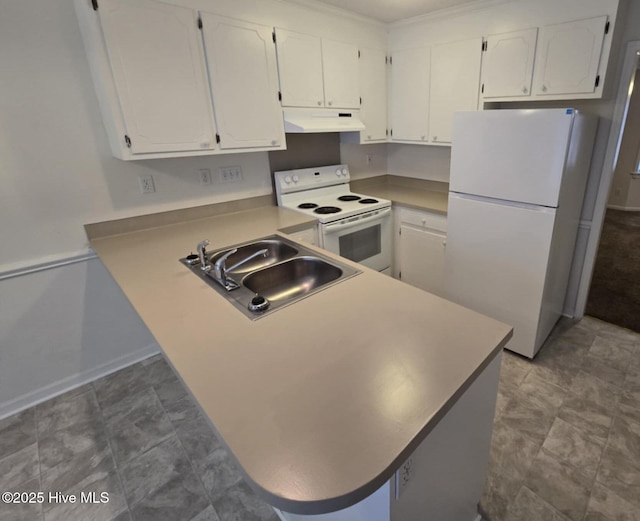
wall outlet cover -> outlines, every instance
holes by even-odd
[[[156,191],[152,175],[139,175],[138,180],[141,193],[146,194],[153,193]]]

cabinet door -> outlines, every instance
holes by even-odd
[[[486,50],[482,59],[482,71],[483,95],[484,99],[491,98],[523,96],[529,96],[531,92],[531,87],[537,36],[537,28],[489,36],[486,40]]]
[[[430,48],[415,48],[393,52],[391,59],[391,136],[393,141],[408,141],[427,142],[429,129],[430,52]]]
[[[595,91],[597,76],[607,20],[605,16],[590,19],[542,27],[535,72],[534,91],[535,95],[546,95],[591,93]]]
[[[453,122],[453,112],[458,111],[468,111],[477,110],[480,81],[480,71],[482,47],[482,38],[477,38],[434,46],[432,50],[431,63],[431,89],[429,113],[430,120],[429,124],[431,141],[435,143],[451,143]]]
[[[276,28],[277,56],[283,106],[300,107],[324,107],[324,96],[322,62],[322,50],[320,38],[304,34]]]
[[[386,140],[387,135],[387,72],[386,53],[380,50],[368,49],[362,49],[360,60],[360,90],[362,98],[362,102],[360,116],[366,128],[362,133],[362,142]]]
[[[360,101],[358,73],[359,67],[359,51],[355,45],[322,39],[322,57],[324,84],[325,106],[333,108],[359,108]]]
[[[214,100],[214,112],[222,149],[265,147],[279,148],[285,141],[282,112],[278,97],[278,84],[276,54],[271,28],[259,25],[202,13],[203,31],[207,61]]]
[[[440,296],[444,295],[444,277],[445,235],[432,230],[418,228],[402,222],[400,228],[400,277],[402,281]]]
[[[148,0],[101,0],[98,11],[125,125],[133,154],[212,149],[214,132],[208,88],[205,77],[205,68],[195,14],[192,10]]]

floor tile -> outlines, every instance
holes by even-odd
[[[36,442],[35,408],[29,408],[27,410],[0,420],[0,460],[9,455],[22,449]]]
[[[174,430],[153,389],[149,388],[144,391],[105,410],[105,417],[109,411],[111,415],[105,418],[107,432],[117,464],[122,465],[162,442],[174,434]]]
[[[0,521],[42,521],[42,506],[38,503],[10,503],[12,504],[3,503],[0,507]],[[39,480],[35,478],[20,485],[19,488],[11,490],[11,492],[31,492],[36,493],[40,492]],[[5,488],[3,491],[7,491]]]
[[[198,417],[187,421],[178,422],[174,425],[179,438],[188,456],[194,463],[203,460],[215,450],[223,447],[216,437],[208,421],[199,415]]]
[[[569,521],[569,519],[556,509],[526,487],[522,487],[514,502],[509,507],[506,517],[506,521]]]
[[[625,371],[627,367],[635,349],[636,342],[608,336],[597,335],[589,351],[589,355],[592,356],[609,365]]]
[[[221,521],[277,521],[278,517],[272,507],[256,496],[246,483],[242,482],[228,490],[226,494],[215,502],[213,505]]]
[[[529,400],[536,402],[545,408],[557,410],[562,404],[567,394],[567,390],[552,383],[547,382],[536,373],[532,371],[527,376],[518,390],[518,394],[523,394],[527,396]]]
[[[532,368],[530,363],[524,360],[515,354],[504,351],[501,364],[500,387],[505,394],[509,394],[517,390],[517,389],[524,380]]]
[[[574,521],[581,521],[586,511],[590,495],[591,480],[557,459],[543,448],[538,454],[530,468],[529,473],[525,481],[525,486],[570,519]]]
[[[612,446],[607,446],[603,455],[598,473],[596,481],[618,495],[638,508],[640,508],[640,462],[629,457],[628,453]]]
[[[627,453],[628,457],[640,464],[640,424],[623,417],[618,417],[614,420],[609,437],[609,445]]]
[[[529,468],[540,448],[542,442],[535,442],[518,430],[499,420],[494,426],[490,454],[490,464],[491,468],[502,476],[522,480],[525,478]]]
[[[593,376],[614,385],[618,385],[625,380],[625,368],[616,367],[608,364],[599,358],[591,355],[586,355],[582,360],[581,370]]]
[[[622,391],[618,405],[618,414],[622,417],[640,423],[640,390],[636,391],[629,391],[626,390]]]
[[[202,482],[209,497],[213,502],[225,495],[228,489],[242,481],[242,476],[236,463],[226,449],[219,448],[201,460],[194,461],[194,466],[201,478]]]
[[[173,436],[127,464],[120,469],[123,485],[129,504],[134,505],[151,493],[159,489],[172,479],[192,472],[192,467],[178,439]]]
[[[38,453],[37,444],[33,443],[18,451],[12,453],[0,460],[0,492],[9,491],[19,491],[19,485],[38,477]]]
[[[571,424],[575,427],[581,430],[589,436],[606,440],[611,426],[615,410],[579,396],[573,395],[567,397],[562,406],[558,412],[558,417]]]
[[[45,521],[74,521],[78,520],[87,521],[126,521],[130,519],[124,495],[116,472],[115,471],[99,479],[88,479],[78,484],[76,488],[70,492],[76,494],[78,498],[77,503],[52,503],[45,505],[44,514]],[[99,501],[102,493],[108,493],[108,502],[98,503],[84,502],[80,500],[82,493],[86,494],[91,492],[96,493],[96,497]]]
[[[556,418],[547,437],[542,445],[545,450],[553,455],[561,461],[570,465],[578,470],[591,480],[595,478],[599,463],[604,450],[605,443],[604,440],[597,440],[590,437],[570,424],[559,418]]]
[[[555,416],[555,411],[536,402],[532,401],[522,394],[517,394],[511,398],[505,407],[500,417],[500,421],[518,431],[536,443],[542,443],[550,428]]]
[[[600,520],[619,521],[640,521],[640,509],[636,507],[599,483],[596,483],[593,489],[590,500],[588,505],[586,521],[590,519],[592,521]]]
[[[614,408],[617,404],[620,398],[622,391],[621,387],[593,377],[580,369],[573,381],[570,391],[575,395],[608,408]]]
[[[117,404],[131,395],[135,395],[145,390],[149,385],[147,378],[145,376],[145,367],[140,363],[138,363],[94,381],[93,385],[100,407],[104,409]]]
[[[100,410],[94,393],[91,388],[87,388],[87,390],[79,394],[73,393],[67,393],[36,406],[36,413],[38,432],[41,436],[51,432],[65,428],[77,423],[95,421],[100,418]]]
[[[524,478],[517,479],[512,476],[503,475],[496,469],[491,467],[489,470],[485,489],[479,504],[479,510],[484,520],[491,521],[504,521],[509,506],[515,499],[524,482]]]

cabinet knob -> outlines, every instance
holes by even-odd
[[[322,101],[318,101],[317,104],[319,106],[323,105],[322,104]]]
[[[370,140],[372,139],[372,136],[371,135],[367,135],[367,139]]]
[[[526,86],[523,86],[522,91],[525,94],[527,94],[528,90]]]
[[[433,136],[433,141],[437,141],[437,136]]]
[[[442,241],[442,246],[445,247],[446,247],[447,242],[446,239]]]
[[[328,105],[331,106],[332,106],[332,101],[328,101]]]
[[[547,87],[546,85],[542,85],[541,89],[544,93],[545,92],[547,91]]]
[[[272,140],[271,142],[272,146],[274,146],[278,145],[278,141],[276,140]]]
[[[421,141],[422,139],[424,141],[426,138],[425,134],[424,136],[423,134],[421,137]]]

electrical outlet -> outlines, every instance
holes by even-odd
[[[199,181],[201,185],[212,185],[211,170],[210,168],[201,168],[199,169],[198,170],[198,175]]]
[[[232,166],[230,167],[221,167],[219,170],[219,178],[221,183],[234,183],[242,181],[242,168],[239,166]]]
[[[414,475],[414,465],[411,457],[404,462],[404,463],[396,472],[396,499],[400,497],[412,479]]]
[[[139,175],[138,177],[139,185],[141,193],[146,194],[155,192],[155,187],[152,175]]]

